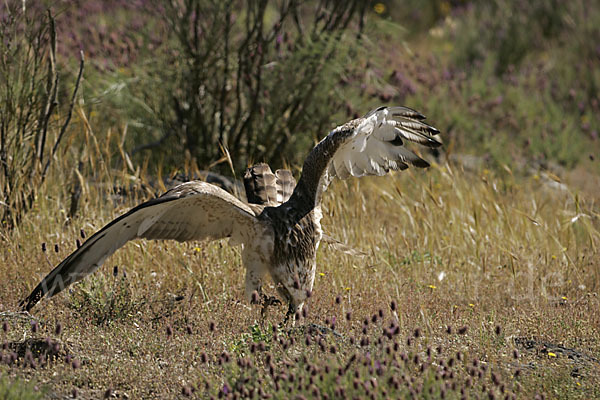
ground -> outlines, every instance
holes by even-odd
[[[319,251],[316,283],[304,316],[292,326],[277,328],[285,313],[285,306],[271,308],[266,318],[244,301],[240,250],[230,248],[226,242],[181,244],[166,242],[135,241],[116,253],[101,270],[77,286],[36,307],[31,315],[13,314],[19,302],[42,277],[74,248],[77,241],[128,208],[131,204],[112,205],[99,193],[86,203],[80,218],[67,223],[55,198],[46,197],[13,234],[16,238],[1,250],[2,280],[11,283],[0,288],[0,300],[5,322],[2,375],[23,386],[27,380],[46,396],[61,397],[75,393],[84,398],[106,395],[135,398],[249,394],[252,390],[281,399],[291,396],[368,397],[380,398],[410,395],[454,398],[484,396],[530,398],[538,393],[549,398],[598,398],[600,337],[597,207],[593,188],[578,188],[538,175],[516,177],[483,170],[476,173],[442,162],[423,172],[410,170],[387,177],[337,182],[326,196],[323,229],[366,255],[353,257],[324,246]],[[311,324],[333,327],[340,336],[306,328]]]

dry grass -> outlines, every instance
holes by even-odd
[[[336,183],[326,197],[324,227],[330,234],[369,254],[363,258],[347,256],[323,245],[319,252],[317,277],[306,318],[297,323],[333,324],[343,338],[298,330],[273,332],[271,327],[283,319],[284,308],[272,308],[265,321],[243,299],[243,271],[239,249],[230,249],[224,241],[209,244],[138,241],[130,244],[109,259],[104,268],[79,285],[34,308],[35,330],[29,320],[3,314],[7,331],[0,331],[0,340],[5,343],[0,371],[11,379],[30,380],[48,396],[69,396],[74,389],[80,398],[95,398],[110,394],[131,398],[215,397],[219,395],[231,398],[254,392],[280,398],[303,396],[377,398],[410,396],[459,398],[464,397],[531,398],[538,393],[550,398],[590,398],[600,396],[600,330],[599,211],[593,187],[580,191],[559,189],[545,176],[516,177],[505,171],[468,173],[447,165],[438,165],[425,172],[410,171],[383,178],[367,178]],[[108,190],[85,181],[81,217],[67,223],[67,187],[44,188],[33,210],[13,232],[3,234],[0,256],[0,311],[12,311],[38,280],[73,250],[82,230],[88,235],[140,200],[133,198],[115,206]],[[132,171],[110,171],[104,167],[102,151],[84,156],[95,160],[102,182],[127,183]],[[397,327],[395,335],[382,336],[383,329]],[[55,176],[55,182],[70,181],[70,176]]]

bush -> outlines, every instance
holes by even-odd
[[[342,106],[344,99],[335,92],[341,70],[345,68],[341,60],[349,51],[347,31],[352,27],[358,28],[367,4],[359,1],[341,2],[321,2],[319,7],[297,1],[277,2],[265,0],[239,3],[231,1],[186,0],[168,3],[166,13],[168,22],[174,34],[174,42],[165,56],[166,60],[153,77],[155,83],[146,97],[149,102],[154,98],[161,99],[160,114],[165,135],[154,143],[168,145],[171,150],[167,161],[176,165],[184,165],[184,160],[195,160],[200,166],[208,167],[223,161],[223,147],[233,155],[233,167],[239,171],[249,163],[263,160],[281,165],[284,160],[296,163],[301,160],[307,147],[328,129],[332,111]]]
[[[2,11],[2,23],[0,29],[0,74],[3,78],[0,84],[0,200],[2,208],[2,222],[7,226],[14,226],[21,216],[32,207],[38,188],[44,183],[69,124],[83,69],[83,55],[79,73],[72,95],[70,105],[60,106],[60,96],[58,65],[56,57],[56,31],[53,17],[49,11],[46,19],[40,19],[33,13],[28,13],[24,6],[13,4],[14,8],[6,4]]]

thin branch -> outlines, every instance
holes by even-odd
[[[55,22],[50,10],[48,10],[48,15],[50,27],[50,38],[51,42],[50,51],[50,61],[48,73],[48,95],[41,121],[42,130],[41,131],[41,137],[38,133],[37,153],[36,158],[41,165],[43,162],[44,151],[49,121],[54,110],[57,104],[58,86],[59,75],[56,71],[56,37]],[[34,171],[33,167],[30,172]]]
[[[44,179],[47,171],[49,167],[50,163],[53,158],[70,122],[80,84],[83,73],[84,67],[84,55],[83,51],[80,51],[80,61],[79,70],[77,78],[73,92],[70,105],[68,111],[67,116],[62,126],[59,134],[53,146],[51,154],[46,163],[42,172],[42,180]]]

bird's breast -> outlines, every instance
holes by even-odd
[[[315,209],[297,222],[287,220],[283,218],[279,221],[274,221],[274,241],[273,264],[278,265],[291,263],[296,265],[314,262],[317,248],[321,239],[322,233],[319,221],[320,218],[315,218]]]

